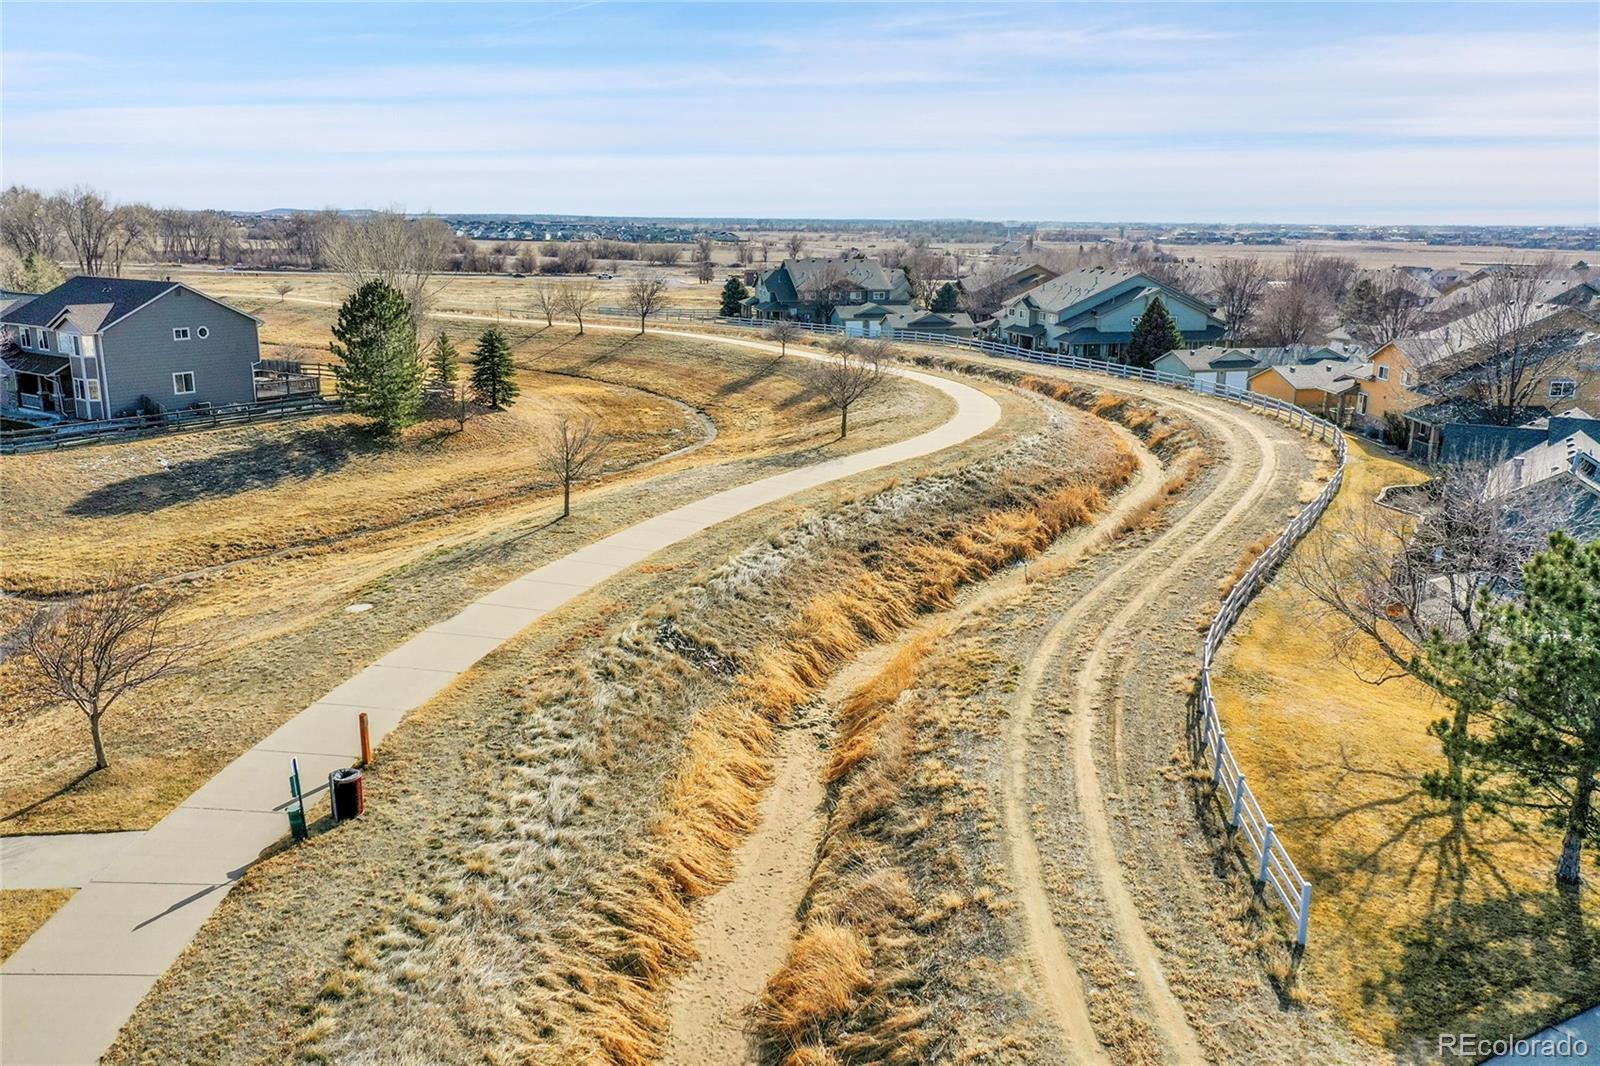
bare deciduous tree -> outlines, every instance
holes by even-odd
[[[713,263],[708,259],[698,262],[696,270],[697,281],[702,284],[706,284],[712,281],[715,275],[715,268]]]
[[[36,677],[39,691],[77,706],[87,716],[98,771],[108,766],[101,730],[103,716],[126,694],[146,684],[179,673],[190,664],[201,648],[197,642],[174,633],[171,617],[178,597],[161,590],[139,589],[124,572],[111,575],[113,586],[40,613],[23,629],[19,644],[25,669]]]
[[[1260,260],[1247,257],[1229,257],[1218,261],[1216,292],[1219,310],[1227,326],[1227,338],[1235,341],[1246,335],[1267,290],[1267,271]]]
[[[287,295],[295,289],[295,285],[287,280],[278,280],[273,283],[273,289],[279,296],[281,303],[285,300]]]
[[[1551,315],[1543,297],[1546,284],[1556,271],[1552,260],[1540,260],[1496,273],[1478,286],[1467,302],[1468,313],[1431,336],[1440,375],[1465,371],[1468,393],[1484,405],[1491,420],[1504,425],[1516,424],[1537,395],[1539,385],[1551,375],[1562,373],[1577,360],[1578,346],[1565,343],[1561,334],[1540,328],[1540,323]]]
[[[155,236],[156,226],[156,215],[152,209],[143,205],[122,205],[112,211],[112,228],[107,242],[106,255],[112,274],[120,277],[126,257],[137,246],[149,247]]]
[[[786,248],[788,253],[788,257],[792,259],[799,258],[805,246],[805,241],[802,235],[798,233],[794,233],[789,236],[786,242]]]
[[[579,335],[584,334],[584,315],[594,307],[598,299],[598,290],[593,280],[585,279],[563,283],[558,290],[558,307],[564,313],[570,315],[576,320]]]
[[[553,326],[554,316],[562,311],[562,301],[560,289],[548,282],[536,282],[532,289],[532,303],[534,308],[542,314],[548,327]]]
[[[625,304],[639,319],[639,333],[644,333],[647,318],[665,307],[668,302],[667,291],[668,285],[665,279],[659,277],[641,276],[630,283],[626,291]]]
[[[576,420],[563,416],[543,437],[536,448],[539,466],[556,482],[561,485],[563,493],[563,517],[570,515],[572,486],[597,472],[610,442],[608,437],[599,430],[595,420],[585,418]]]
[[[768,328],[765,334],[765,339],[780,345],[780,356],[786,355],[786,347],[788,343],[798,340],[802,332],[798,324],[788,319],[778,319]]]
[[[1335,535],[1318,534],[1302,542],[1286,572],[1334,621],[1334,653],[1363,679],[1376,685],[1405,674],[1417,676],[1417,657],[1426,635],[1436,630],[1459,638],[1479,631],[1484,594],[1514,587],[1525,563],[1543,547],[1550,531],[1560,525],[1561,515],[1550,507],[1513,499],[1493,489],[1491,472],[1479,466],[1444,469],[1432,482],[1407,494],[1404,511],[1371,502],[1363,504]]]
[[[38,191],[22,186],[11,186],[0,194],[0,239],[24,261],[33,255],[51,260],[55,255],[61,234],[59,216],[48,199]]]
[[[1269,293],[1262,306],[1260,332],[1269,345],[1286,346],[1305,343],[1321,329],[1330,307],[1319,291],[1303,282],[1288,280]]]
[[[830,406],[840,412],[840,439],[847,435],[849,411],[854,405],[881,385],[884,375],[878,349],[859,354],[854,339],[841,334],[829,345],[835,357],[819,362],[809,374],[812,387]]]
[[[102,273],[107,254],[117,223],[112,209],[98,193],[88,187],[78,186],[68,192],[57,194],[51,202],[59,227],[82,273],[92,275]]]
[[[448,281],[435,277],[444,266],[456,238],[444,221],[436,218],[409,219],[401,210],[385,210],[348,218],[341,217],[322,237],[322,253],[331,270],[344,275],[353,289],[371,280],[382,280],[400,291],[410,304],[413,328],[419,332],[438,295]]]

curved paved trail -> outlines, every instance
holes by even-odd
[[[307,790],[356,756],[356,714],[368,713],[375,743],[487,654],[549,612],[654,553],[732,517],[831,481],[921,457],[961,444],[997,424],[1001,408],[991,397],[965,383],[909,369],[888,370],[946,394],[957,408],[946,423],[909,439],[774,475],[683,504],[586,546],[514,580],[418,635],[336,688],[230,764],[91,879],[56,915],[0,968],[0,1063],[93,1063],[110,1044],[137,1004],[262,851],[285,837],[289,759],[298,758]],[[777,345],[693,332],[706,341],[776,352]]]

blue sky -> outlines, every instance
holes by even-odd
[[[409,210],[790,217],[963,217],[1065,220],[1600,223],[1600,4],[697,4],[36,4],[7,1],[0,10],[0,156],[6,181],[53,187],[87,182],[120,199],[223,208],[401,206]]]

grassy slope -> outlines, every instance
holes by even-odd
[[[1370,687],[1329,657],[1327,636],[1292,583],[1279,579],[1246,612],[1216,677],[1218,704],[1235,751],[1301,870],[1316,886],[1305,979],[1312,996],[1327,996],[1362,1038],[1404,1054],[1441,1031],[1516,1032],[1532,1029],[1600,996],[1600,974],[1589,945],[1600,943],[1600,898],[1588,892],[1581,911],[1552,888],[1556,838],[1543,831],[1519,832],[1501,822],[1477,822],[1461,827],[1419,792],[1419,776],[1440,762],[1439,744],[1424,729],[1446,709],[1426,687],[1406,679]],[[1346,486],[1313,536],[1337,535],[1341,519],[1387,484],[1423,481],[1422,475],[1365,444],[1353,443]]]
[[[7,460],[3,476],[39,485],[38,505],[15,517],[20,532],[0,549],[4,585],[41,591],[78,588],[116,562],[129,562],[154,577],[187,574],[184,623],[213,635],[218,654],[200,673],[137,693],[106,724],[113,767],[78,784],[87,732],[80,715],[61,706],[37,714],[23,710],[12,672],[0,670],[0,816],[46,801],[23,816],[0,820],[0,833],[145,828],[239,751],[343,678],[412,634],[510,577],[659,508],[660,498],[687,499],[766,472],[913,434],[946,417],[949,401],[898,380],[858,414],[849,440],[836,442],[833,416],[811,398],[794,361],[776,366],[764,354],[687,339],[515,327],[511,331],[526,390],[515,408],[476,420],[460,437],[419,425],[396,450],[375,449],[340,418],[196,434]],[[693,416],[653,392],[668,395],[705,413],[719,428],[716,439],[696,452],[584,491],[573,520],[549,528],[554,498],[534,485],[529,444],[540,423],[559,411],[586,410],[621,438],[612,462],[635,462],[678,449],[703,434]],[[333,311],[276,303],[261,305],[267,336],[326,339]],[[0,598],[0,617],[9,629],[28,614],[25,603]],[[346,615],[342,608],[358,600],[376,605],[365,615]]]

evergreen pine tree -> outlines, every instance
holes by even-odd
[[[948,313],[958,311],[960,298],[959,291],[954,283],[946,281],[937,291],[930,305],[930,310],[937,313]]]
[[[1496,606],[1492,626],[1500,643],[1499,704],[1483,744],[1485,760],[1508,779],[1500,798],[1539,815],[1564,838],[1555,876],[1559,885],[1580,885],[1583,846],[1600,831],[1600,539],[1581,544],[1561,531],[1551,535],[1550,547],[1524,567],[1523,598]]]
[[[458,359],[456,351],[448,336],[441,331],[437,336],[433,345],[430,358],[430,367],[435,387],[448,392],[455,384],[458,374]]]
[[[1342,310],[1345,321],[1354,327],[1370,327],[1379,320],[1382,294],[1371,278],[1361,278],[1352,287],[1346,298]]]
[[[481,336],[476,350],[471,380],[472,390],[478,401],[497,409],[510,405],[520,391],[516,381],[510,346],[504,334],[496,327],[489,327]]]
[[[742,312],[741,302],[750,295],[749,290],[738,277],[730,275],[721,292],[721,315],[725,317],[738,317]]]
[[[416,420],[420,407],[424,368],[420,359],[409,304],[400,291],[380,280],[365,282],[341,306],[329,349],[341,360],[334,368],[341,396],[350,411],[369,418],[381,435],[391,436]]]
[[[1159,358],[1168,352],[1185,346],[1184,339],[1160,297],[1155,297],[1136,323],[1125,354],[1125,361],[1131,365],[1148,368]]]

